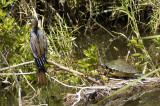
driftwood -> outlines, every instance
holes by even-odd
[[[159,78],[146,78],[142,80],[133,85],[121,92],[106,100],[100,105],[104,105],[119,106],[124,105],[127,101],[134,100],[138,98],[145,93],[151,91],[151,90],[155,90],[159,88],[160,88],[160,85]],[[77,105],[86,105],[95,104],[99,102],[99,101],[108,96],[109,96],[118,90],[126,85],[127,85],[131,82],[135,81],[137,79],[127,79],[129,80],[121,79],[111,78],[109,82],[105,85],[106,87],[106,89],[88,89],[81,92],[81,99],[78,103]],[[72,105],[77,99],[77,95],[75,94],[67,94],[66,98],[64,99],[66,100],[65,104],[68,105]]]

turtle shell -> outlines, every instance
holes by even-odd
[[[122,73],[130,73],[135,74],[136,72],[132,66],[131,66],[127,63],[121,60],[114,60],[112,61],[111,61],[107,63],[106,64],[107,67],[111,69],[115,70]]]

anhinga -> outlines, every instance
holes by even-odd
[[[47,42],[44,32],[40,29],[38,27],[38,21],[35,17],[31,16],[26,16],[28,17],[24,17],[24,19],[32,19],[31,23],[32,29],[30,33],[30,44],[31,52],[33,56],[35,59],[36,64],[37,66],[37,70],[38,68],[37,74],[40,85],[41,86],[46,86],[47,82],[46,81],[46,77],[45,73],[46,71],[44,65],[46,61],[47,51]]]

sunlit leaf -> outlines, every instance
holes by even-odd
[[[142,37],[142,39],[153,39],[160,38],[160,35],[156,35],[152,36]]]
[[[132,56],[136,57],[142,55],[139,53],[136,53],[132,54]]]

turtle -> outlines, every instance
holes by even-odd
[[[104,74],[108,75],[111,75],[116,77],[125,78],[137,78],[138,76],[142,76],[138,74],[137,75],[135,69],[127,63],[125,61],[118,59],[119,60],[114,60],[107,63],[106,64],[106,65],[102,63],[99,64],[103,67],[101,68],[103,68],[107,70],[107,73]]]

